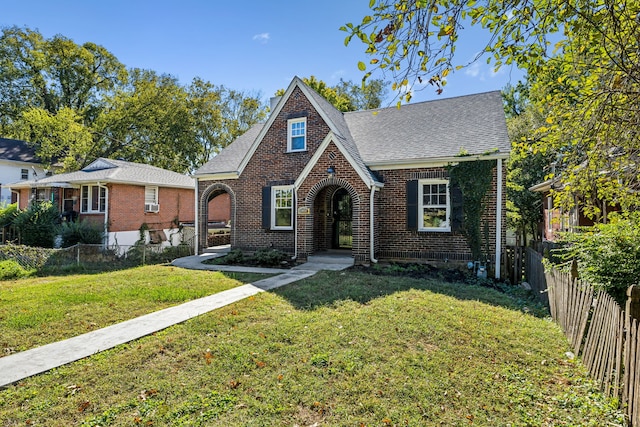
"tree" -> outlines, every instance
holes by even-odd
[[[379,108],[383,100],[386,96],[386,83],[380,79],[373,79],[360,85],[356,85],[351,82],[346,82],[341,79],[339,84],[334,87],[330,87],[323,81],[317,79],[314,75],[307,78],[303,78],[304,83],[313,89],[338,109],[343,112],[354,111],[365,109],[372,109]],[[286,90],[281,89],[276,92],[276,96],[282,96]]]
[[[54,116],[61,108],[72,108],[87,122],[91,121],[99,111],[104,97],[125,81],[127,73],[125,67],[109,52],[103,47],[92,43],[78,45],[71,40],[60,35],[47,40],[38,32],[29,28],[9,27],[3,29],[0,38],[0,131],[6,134],[9,126],[19,119],[25,109],[39,108]]]
[[[363,42],[371,58],[369,65],[359,62],[365,81],[377,70],[393,75],[393,87],[401,101],[409,101],[412,93],[406,89],[429,81],[439,92],[446,81],[446,76],[465,64],[456,65],[453,60],[456,44],[466,25],[479,25],[487,30],[488,41],[485,49],[496,66],[514,63],[526,70],[536,95],[530,98],[535,107],[546,114],[545,125],[538,130],[531,152],[551,153],[558,156],[558,168],[563,184],[563,190],[558,192],[558,201],[569,208],[576,195],[582,196],[586,214],[602,219],[603,205],[616,204],[628,209],[639,204],[637,159],[640,146],[640,80],[639,17],[640,5],[637,1],[583,0],[576,2],[549,0],[517,0],[513,2],[460,0],[372,0],[370,4],[373,14],[364,17],[360,24],[347,24],[341,29],[348,33],[345,43],[350,43],[355,37]],[[553,37],[559,41],[552,48],[549,37]]]
[[[197,78],[188,86],[182,86],[175,77],[150,70],[128,69],[104,48],[93,43],[78,44],[61,35],[46,40],[39,32],[26,28],[11,27],[3,29],[0,38],[0,131],[4,135],[29,141],[44,164],[61,163],[64,171],[78,170],[99,157],[121,158],[130,161],[146,163],[179,172],[193,171],[255,123],[263,119],[267,111],[258,98],[214,85]]]
[[[514,87],[509,85],[503,91],[503,98],[505,102],[505,113],[507,117],[507,127],[512,146],[512,152],[507,162],[506,189],[507,223],[509,227],[516,231],[517,239],[523,247],[527,245],[527,236],[539,237],[538,226],[542,220],[541,193],[533,193],[529,188],[544,181],[553,158],[550,154],[544,154],[539,152],[533,153],[531,148],[535,143],[534,139],[536,130],[544,125],[544,116],[529,100],[529,88],[528,84],[520,82]]]

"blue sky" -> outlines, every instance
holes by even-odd
[[[337,29],[348,22],[358,23],[369,12],[367,0],[346,0],[300,1],[276,0],[267,1],[199,0],[166,1],[118,0],[97,1],[91,0],[15,0],[5,2],[0,13],[0,27],[17,25],[39,30],[46,39],[60,33],[80,44],[90,41],[103,46],[128,67],[140,67],[174,75],[187,85],[196,75],[215,84],[253,94],[260,94],[265,101],[280,88],[286,88],[293,76],[306,77],[313,75],[332,86],[341,79],[359,82],[363,74],[356,68],[359,60],[367,61],[363,45],[355,40],[348,48],[344,46],[345,33]],[[524,75],[517,68],[505,67],[497,73],[483,59],[450,75],[443,94],[438,96],[431,87],[415,93],[413,102],[502,89],[508,83],[515,84]],[[476,55],[488,37],[481,29],[472,29],[464,34],[456,52],[458,63],[465,63]]]

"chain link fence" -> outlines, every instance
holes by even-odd
[[[30,270],[61,270],[76,267],[81,267],[100,270],[124,268],[150,264],[157,264],[170,262],[176,258],[193,255],[195,239],[190,239],[175,246],[169,246],[158,244],[112,245],[107,246],[103,245],[78,244],[67,248],[55,249],[38,248],[12,244],[0,245],[0,260],[14,260],[24,268]]]

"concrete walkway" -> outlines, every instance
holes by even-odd
[[[253,295],[279,287],[311,276],[320,270],[340,270],[353,265],[353,259],[338,256],[318,257],[310,257],[309,262],[288,270],[201,264],[204,260],[221,255],[217,254],[206,254],[177,259],[172,264],[176,266],[190,269],[263,273],[276,273],[274,276],[176,306],[165,309],[65,340],[39,347],[0,358],[0,388],[23,379],[78,360],[125,343],[132,341]]]

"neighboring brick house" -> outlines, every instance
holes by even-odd
[[[38,179],[10,184],[11,189],[20,193],[20,208],[24,209],[32,200],[50,200],[58,207],[64,220],[87,220],[104,225],[106,232],[106,245],[117,244],[123,246],[132,245],[140,239],[140,230],[145,231],[145,242],[176,244],[180,242],[179,225],[185,222],[194,222],[194,191],[195,181],[188,176],[148,165],[110,159],[100,158],[79,171],[54,175]]]
[[[342,113],[296,77],[274,107],[266,123],[255,125],[196,172],[197,188],[197,236],[199,249],[206,247],[206,220],[209,200],[223,193],[229,194],[231,206],[231,246],[249,251],[270,247],[282,249],[301,261],[314,253],[334,249],[349,251],[357,263],[366,264],[379,260],[472,261],[469,247],[464,236],[452,228],[452,198],[447,165],[479,159],[495,161],[492,190],[487,197],[487,208],[483,221],[489,224],[490,251],[495,262],[495,275],[500,276],[499,262],[505,242],[504,160],[508,157],[510,147],[500,92],[493,92],[368,111]],[[461,151],[471,155],[460,158]]]
[[[588,227],[592,226],[597,222],[585,215],[582,208],[583,204],[579,196],[573,196],[573,208],[566,210],[561,207],[555,205],[552,191],[562,187],[559,177],[555,177],[533,186],[528,189],[531,191],[541,193],[543,220],[540,225],[541,229],[541,234],[543,241],[556,242],[560,236],[561,232],[573,232],[579,229],[579,227]],[[603,218],[606,218],[607,214],[613,212],[620,211],[620,206],[613,206],[600,202]]]
[[[24,181],[46,176],[50,172],[46,170],[37,157],[35,153],[35,149],[29,146],[27,142],[19,140],[4,138],[0,138],[0,205],[5,205],[18,202],[18,192],[12,192],[7,184],[22,180]]]

